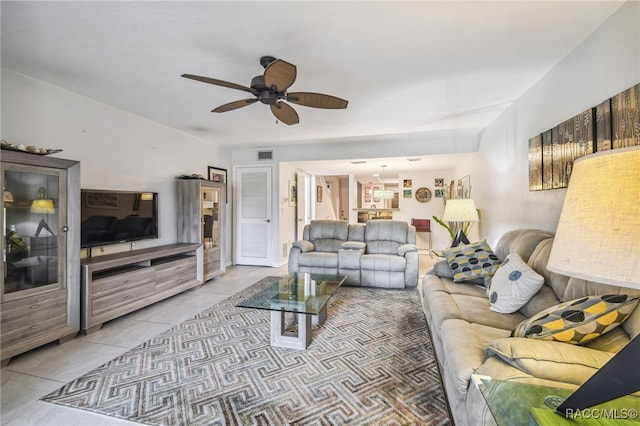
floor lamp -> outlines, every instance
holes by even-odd
[[[478,222],[479,218],[476,206],[473,199],[448,199],[446,202],[443,218],[443,222],[449,222],[456,223],[457,232],[451,247],[457,247],[460,243],[469,244],[470,242],[464,232],[464,222]]]
[[[640,290],[640,146],[611,150],[583,157],[575,161],[547,267],[552,272],[589,281],[608,284]],[[575,412],[640,390],[640,370],[637,363],[640,358],[640,335],[633,338],[624,348],[565,400],[556,410],[565,417]]]

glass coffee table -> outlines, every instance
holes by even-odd
[[[312,324],[320,325],[326,320],[328,302],[347,277],[343,276],[300,273],[290,273],[259,292],[237,304],[238,307],[259,309],[271,311],[271,346],[275,346],[296,349],[307,349],[312,339]],[[286,330],[285,316],[286,312],[293,313],[297,319],[297,333],[293,333]]]

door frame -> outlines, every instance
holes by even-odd
[[[277,255],[279,238],[272,238],[278,234],[279,226],[278,201],[278,192],[275,183],[279,181],[279,177],[277,169],[272,162],[268,164],[257,164],[235,165],[232,167],[233,173],[234,194],[233,201],[233,231],[234,239],[232,250],[232,263],[237,265],[237,259],[240,257],[238,252],[241,240],[240,233],[240,221],[238,215],[241,200],[240,185],[239,187],[240,179],[238,178],[239,170],[245,169],[269,168],[271,173],[271,181],[269,184],[271,191],[271,204],[270,219],[271,245],[267,260],[268,266],[275,267],[279,266]],[[265,265],[255,265],[259,267]]]

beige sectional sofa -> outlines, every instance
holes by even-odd
[[[418,252],[416,244],[416,232],[414,227],[403,221],[387,220],[371,220],[364,224],[350,224],[346,221],[330,220],[314,220],[304,228],[303,239],[295,242],[290,250],[288,262],[288,272],[304,272],[317,274],[346,275],[345,285],[390,288],[415,288],[418,282]]]
[[[450,408],[456,425],[496,424],[480,391],[471,379],[473,374],[487,376],[501,380],[508,380],[566,388],[576,388],[608,361],[632,338],[640,333],[640,308],[631,306],[629,317],[618,327],[584,345],[575,345],[562,342],[511,336],[512,330],[523,321],[559,303],[593,295],[623,294],[631,297],[640,295],[640,291],[589,282],[548,272],[546,266],[554,236],[539,230],[521,229],[508,232],[501,237],[493,249],[499,259],[505,259],[509,253],[516,253],[535,271],[544,277],[542,288],[517,312],[506,314],[492,311],[485,287],[471,283],[455,283],[452,279],[452,271],[447,260],[441,259],[425,275],[418,288]]]

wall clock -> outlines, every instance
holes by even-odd
[[[415,196],[416,200],[422,203],[428,202],[431,198],[432,195],[430,190],[428,188],[424,187],[419,187],[415,192]]]

